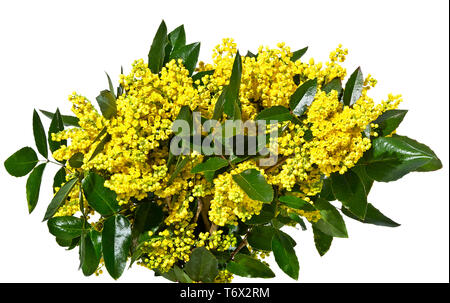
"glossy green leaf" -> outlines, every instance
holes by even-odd
[[[21,177],[27,175],[35,167],[38,162],[37,153],[30,147],[24,147],[16,152],[7,159],[4,163],[5,168],[10,175],[17,177]]]
[[[241,80],[242,68],[242,61],[239,52],[237,52],[234,61],[230,78],[229,83],[224,90],[223,112],[230,118],[235,120],[240,118],[240,113],[241,115],[240,109],[239,92]]]
[[[113,117],[117,114],[117,110],[116,99],[113,93],[108,90],[104,90],[99,93],[101,94],[96,97],[96,99],[102,113],[103,117],[107,119],[111,119]]]
[[[283,106],[274,106],[267,108],[258,113],[255,119],[255,121],[261,120],[269,122],[272,121],[282,122],[285,121],[290,121],[294,119],[293,115],[291,114],[289,109]]]
[[[374,183],[374,180],[368,176],[366,170],[365,166],[354,166],[351,170],[358,175],[358,176],[362,182],[365,188],[366,194],[368,196],[371,189]]]
[[[60,188],[62,185],[66,180],[66,172],[64,167],[61,167],[56,173],[54,177],[53,186],[52,186],[54,191],[55,189],[56,188]]]
[[[219,157],[211,157],[206,160],[206,161],[196,165],[196,166],[191,169],[191,173],[204,173],[205,177],[209,174],[210,174],[214,175],[215,171],[228,166],[229,164],[227,160]]]
[[[92,240],[89,233],[85,232],[81,237],[80,246],[80,264],[82,271],[85,276],[90,276],[95,272],[98,267],[100,261],[100,257],[98,256]]]
[[[137,208],[135,214],[135,218],[132,230],[132,252],[138,245],[138,238],[144,231],[148,231],[154,228],[159,226],[162,222],[164,218],[163,210],[158,204],[152,201],[143,201]]]
[[[190,74],[191,76],[194,71],[197,64],[198,59],[200,50],[200,44],[201,43],[198,42],[187,45],[186,45],[172,52],[170,56],[170,60],[173,59],[182,59],[184,67],[189,71],[189,76]]]
[[[271,221],[275,216],[275,206],[272,204],[264,204],[259,214],[258,215],[254,215],[249,219],[245,221],[246,224],[250,224],[254,225],[265,224]]]
[[[323,181],[322,189],[320,193],[320,197],[328,201],[332,201],[336,200],[332,191],[331,178],[324,178]]]
[[[174,274],[177,281],[181,283],[191,283],[193,282],[191,278],[185,273],[185,271],[176,265],[173,268]]]
[[[71,240],[81,236],[83,228],[83,220],[79,218],[71,216],[63,216],[51,218],[47,221],[47,225],[50,233],[56,237],[60,239],[67,240]]]
[[[360,178],[356,173],[349,169],[344,175],[337,173],[331,175],[333,195],[354,214],[362,219],[365,217],[367,208],[367,196],[368,192],[366,189],[364,184]]]
[[[62,145],[67,145],[67,141],[65,140],[57,141],[53,141],[52,138],[52,134],[55,133],[55,134],[60,132],[64,130],[64,126],[61,114],[60,115],[59,109],[57,109],[53,117],[49,127],[48,136],[48,141],[50,149],[52,153],[59,149]]]
[[[266,265],[260,261],[250,256],[243,254],[237,253],[232,261],[228,262],[227,267],[228,271],[239,276],[251,278],[272,278],[276,276],[271,269]]]
[[[104,216],[112,215],[120,210],[120,207],[117,201],[117,195],[115,192],[104,186],[105,179],[101,176],[91,171],[84,179],[82,183],[83,192],[90,206],[99,213]]]
[[[280,269],[284,271],[288,275],[292,278],[296,280],[298,279],[299,269],[299,263],[292,244],[289,238],[284,232],[280,231],[276,231],[272,239],[271,244],[275,259]]]
[[[283,204],[291,208],[307,211],[316,211],[315,207],[308,202],[302,199],[295,196],[281,196],[280,198],[279,196],[279,201]]]
[[[296,61],[300,59],[306,52],[308,49],[308,47],[305,47],[303,48],[293,52],[291,59],[291,61],[295,62]]]
[[[63,121],[63,125],[65,126],[69,126],[80,127],[79,122],[79,118],[78,118],[74,116],[65,115],[61,115]],[[48,111],[42,110],[38,110],[47,117],[51,119],[53,119],[54,115],[54,113]]]
[[[89,231],[89,235],[93,245],[97,258],[100,259],[102,255],[102,233],[94,229],[92,229]]]
[[[78,178],[75,177],[64,184],[55,195],[51,201],[48,207],[44,217],[43,221],[45,221],[51,218],[58,210],[64,203],[72,189],[78,181]]]
[[[272,249],[271,244],[272,238],[276,230],[272,227],[271,226],[267,226],[257,225],[252,228],[250,233],[248,235],[247,240],[250,246],[254,248],[263,250],[267,251],[271,251]]]
[[[363,85],[364,85],[364,80],[362,72],[360,67],[358,67],[352,74],[346,84],[344,92],[343,99],[344,105],[350,106],[352,105],[361,97]]]
[[[314,242],[317,250],[321,257],[322,256],[326,254],[331,246],[333,238],[333,237],[324,233],[320,230],[314,226],[313,225]]]
[[[84,154],[80,152],[78,152],[73,155],[72,156],[69,160],[69,165],[73,168],[80,168],[83,164]]]
[[[300,116],[307,110],[308,106],[310,106],[314,100],[315,95],[317,91],[317,79],[312,79],[314,80],[309,80],[304,83],[296,89],[296,91],[292,95],[290,99],[290,108],[295,115]]]
[[[336,237],[347,238],[348,236],[346,226],[344,221],[338,210],[332,205],[327,201],[321,198],[317,198],[314,205],[320,211],[321,219],[312,225],[324,233],[331,236]]]
[[[260,201],[268,203],[273,200],[274,192],[272,186],[268,184],[264,177],[258,170],[254,169],[248,169],[240,173],[233,175],[233,179],[241,188],[251,199]]]
[[[184,27],[184,25],[180,25],[168,34],[168,39],[170,43],[171,48],[171,52],[176,51],[182,47],[185,46],[186,42],[186,35]]]
[[[149,51],[148,58],[148,66],[152,73],[157,74],[162,70],[163,64],[165,56],[165,49],[168,42],[167,32],[167,28],[165,23],[163,19],[156,33]]]
[[[33,113],[33,132],[36,146],[40,154],[46,158],[48,158],[48,150],[47,139],[45,131],[43,125],[39,116],[36,110],[34,110]]]
[[[383,214],[376,208],[370,203],[369,203],[367,208],[367,212],[365,217],[363,220],[357,217],[344,207],[342,209],[342,213],[351,218],[354,219],[363,223],[372,224],[381,226],[392,227],[397,227],[401,225],[387,217]]]
[[[367,175],[371,178],[377,181],[384,182],[394,181],[413,171],[433,171],[442,168],[442,164],[434,152],[427,146],[405,136],[395,136],[391,137],[381,137],[377,138],[372,141],[372,147],[367,153],[362,163],[366,168]]]
[[[338,96],[341,94],[342,90],[342,83],[340,78],[335,78],[322,87],[322,90],[328,94],[329,93],[333,90],[335,90],[338,92]]]
[[[34,168],[27,180],[26,187],[26,194],[29,214],[33,211],[37,204],[39,197],[40,190],[43,173],[46,166],[46,165],[47,164],[43,163]]]
[[[122,215],[116,215],[110,217],[105,221],[102,233],[102,248],[105,265],[108,272],[114,279],[118,279],[122,274],[125,268],[131,244],[131,225],[127,218]]]
[[[381,115],[372,123],[377,124],[378,124],[379,127],[375,129],[379,136],[387,136],[397,129],[397,128],[403,120],[408,111],[407,110],[403,110],[393,109],[394,110],[389,110],[385,112]]]
[[[184,268],[185,271],[193,281],[212,282],[218,273],[218,262],[215,256],[209,251],[204,247],[200,247],[194,249],[190,257],[190,259],[186,264]]]
[[[106,134],[102,139],[97,145],[94,151],[91,155],[89,159],[89,161],[90,161],[96,157],[97,155],[103,151],[106,144],[111,140],[111,136],[110,134]]]
[[[105,73],[107,77],[109,87],[109,91],[110,91],[114,98],[115,100],[116,98],[116,97],[114,93],[114,87],[111,80],[109,75],[107,75],[109,74],[105,72]]]
[[[302,218],[300,218],[300,216],[294,213],[289,213],[289,217],[294,221],[298,223],[301,227],[303,231],[307,230],[307,228]]]

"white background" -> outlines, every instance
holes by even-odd
[[[398,131],[430,146],[441,158],[445,169],[431,173],[413,173],[394,183],[375,184],[369,200],[387,215],[401,223],[401,227],[393,229],[367,225],[347,220],[350,239],[335,239],[330,252],[322,258],[315,251],[311,231],[293,233],[298,243],[296,250],[301,266],[299,282],[449,282],[449,153],[448,149],[449,111],[449,29],[448,0],[425,1],[280,1],[77,1],[2,1],[0,5],[0,104],[1,162],[22,146],[34,146],[31,121],[33,108],[53,110],[59,107],[63,113],[69,113],[70,105],[66,97],[75,90],[93,100],[100,90],[107,88],[105,70],[116,81],[122,64],[128,72],[134,59],[146,58],[151,41],[162,18],[171,30],[180,24],[185,24],[188,42],[202,41],[200,59],[209,60],[212,48],[224,37],[234,37],[242,54],[249,49],[255,52],[260,44],[273,46],[283,40],[294,49],[310,46],[306,59],[312,56],[318,61],[327,61],[329,51],[341,43],[350,50],[346,67],[350,73],[360,64],[365,75],[370,72],[380,83],[371,93],[376,100],[384,99],[389,92],[404,94],[403,107],[410,110]],[[56,168],[47,169],[39,203],[34,213],[28,217],[25,193],[26,178],[17,179],[8,175],[1,164],[0,170],[0,282],[81,282],[114,281],[107,275],[85,278],[79,270],[77,250],[67,252],[57,245],[41,220],[51,196],[51,180]],[[154,278],[152,272],[135,265],[121,277],[119,282],[155,282],[164,280]],[[276,277],[268,282],[289,282],[293,281],[278,269],[271,258]],[[235,281],[257,281],[236,278]],[[42,117],[47,128],[48,120]]]

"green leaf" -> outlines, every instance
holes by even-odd
[[[83,228],[83,220],[79,218],[71,216],[63,216],[51,218],[47,221],[47,225],[50,233],[56,237],[60,239],[67,240],[71,240],[81,236]]]
[[[321,219],[312,225],[324,233],[330,236],[336,237],[347,238],[348,236],[347,231],[344,220],[336,208],[327,201],[319,197],[315,202],[314,206],[320,211]]]
[[[299,269],[299,263],[294,249],[291,241],[287,235],[284,232],[277,230],[273,236],[271,244],[275,259],[280,269],[284,271],[288,275],[292,278],[296,280],[298,279]]]
[[[229,117],[233,119],[240,118],[240,111],[239,91],[240,87],[242,70],[242,59],[238,51],[235,57],[229,82],[228,86],[224,89],[225,93],[223,104],[223,112]]]
[[[291,61],[295,62],[296,61],[300,59],[306,52],[308,49],[308,47],[305,47],[303,48],[293,52],[293,54],[291,58]]]
[[[53,189],[57,188],[61,188],[62,184],[66,181],[66,172],[64,167],[61,167],[57,172],[54,177],[53,185]]]
[[[48,207],[44,217],[43,221],[45,221],[51,218],[64,203],[68,196],[71,191],[79,179],[75,177],[63,185],[55,195],[51,201]]]
[[[366,156],[361,164],[366,166],[366,171],[369,177],[377,181],[384,182],[388,182],[397,180],[407,174],[414,171],[433,171],[442,168],[442,164],[433,151],[427,146],[405,136],[395,136],[391,137],[381,137],[377,138],[372,141],[372,148],[368,151]]]
[[[176,265],[174,265],[173,270],[176,280],[181,283],[191,283],[193,282],[191,278],[185,273],[185,271]]]
[[[100,258],[97,253],[92,240],[89,233],[85,233],[81,236],[80,247],[80,264],[82,271],[85,276],[90,276],[95,272],[98,267],[100,260]]]
[[[47,159],[48,157],[48,150],[47,139],[45,131],[43,125],[39,116],[35,109],[33,112],[33,132],[36,145],[37,149],[38,149],[39,153]]]
[[[271,221],[275,216],[275,206],[272,204],[264,204],[259,214],[258,215],[254,215],[249,219],[244,222],[247,224],[257,225],[260,224],[265,224]]]
[[[316,211],[315,207],[308,202],[300,198],[293,196],[281,196],[280,198],[279,196],[279,201],[283,203],[285,205],[291,208],[307,211]]]
[[[105,265],[108,272],[114,279],[118,279],[122,274],[125,268],[131,243],[131,228],[130,223],[127,218],[122,215],[115,215],[110,217],[105,221],[102,233],[102,248]]]
[[[314,80],[309,80],[304,83],[296,89],[296,90],[292,95],[290,99],[290,108],[294,115],[301,116],[311,104],[314,100],[315,95],[317,91],[317,79],[312,79]]]
[[[252,228],[250,233],[248,235],[247,240],[250,246],[254,247],[254,248],[266,251],[271,251],[272,249],[271,244],[272,238],[276,230],[272,227],[271,226],[267,226],[257,225]]]
[[[117,195],[115,192],[104,186],[105,179],[101,176],[91,171],[84,179],[82,183],[83,192],[87,200],[89,205],[95,210],[103,216],[108,216],[113,214],[119,211],[120,207],[117,201]]]
[[[194,167],[192,168],[191,173],[200,173],[200,172],[204,173],[206,179],[210,182],[211,182],[215,172],[220,169],[228,166],[229,165],[228,161],[222,158],[218,157],[210,157],[212,158],[208,158],[205,162],[198,164]]]
[[[40,190],[42,178],[43,173],[47,163],[43,163],[33,169],[27,180],[26,187],[26,194],[29,213],[31,214],[35,207],[36,207],[39,197]]]
[[[69,126],[80,127],[79,122],[79,118],[78,118],[74,116],[65,115],[61,115],[63,122],[64,126]],[[53,119],[54,115],[54,113],[48,111],[42,110],[38,110],[47,117],[51,119]]]
[[[94,151],[89,159],[89,161],[90,161],[95,158],[98,154],[102,152],[105,146],[111,139],[111,135],[109,134],[107,134],[97,145]]]
[[[328,94],[329,93],[333,90],[335,90],[338,92],[338,96],[341,94],[342,90],[342,86],[341,79],[339,78],[335,78],[322,87],[322,90]]]
[[[294,221],[298,223],[301,227],[303,231],[307,230],[307,228],[304,222],[300,217],[300,216],[295,213],[289,213],[289,217]]]
[[[73,155],[72,156],[69,160],[69,165],[73,168],[80,168],[83,164],[84,154],[80,152],[78,152]]]
[[[365,188],[366,194],[368,196],[371,189],[373,185],[374,181],[373,179],[368,176],[366,170],[364,166],[354,166],[351,170],[356,173],[361,180]]]
[[[250,256],[243,254],[236,254],[233,260],[227,264],[227,270],[234,274],[244,277],[253,278],[272,278],[276,276],[271,269],[266,265],[260,261]]]
[[[200,50],[200,44],[201,43],[198,42],[187,45],[186,45],[172,52],[170,56],[170,60],[175,59],[182,59],[184,67],[189,71],[189,76],[190,74],[191,76],[195,69],[197,63]]]
[[[168,181],[168,185],[170,185],[182,170],[186,165],[189,161],[190,159],[188,156],[184,157],[179,156],[175,168],[170,177]]]
[[[322,189],[320,193],[320,197],[328,201],[332,201],[336,200],[332,191],[331,178],[324,178],[323,181]]]
[[[257,55],[251,52],[252,51],[247,51],[247,55],[246,53],[245,57],[256,58],[257,58]]]
[[[192,76],[193,83],[194,87],[197,87],[197,84],[195,82],[198,80],[200,80],[200,84],[203,84],[202,79],[205,75],[213,75],[215,71],[216,70],[207,70],[209,71],[204,71],[198,72],[193,75]]]
[[[189,107],[190,106],[184,105],[186,106],[182,106],[175,120],[183,121],[187,122],[189,126],[188,130],[182,128],[181,130],[179,129],[174,130],[174,134],[178,136],[184,137],[189,136],[192,134],[193,124],[193,118],[192,113]]]
[[[104,90],[99,93],[101,94],[96,97],[96,99],[101,111],[104,118],[108,120],[117,115],[117,110],[116,99],[113,93],[108,90]]]
[[[344,92],[343,99],[344,105],[350,106],[352,105],[361,97],[364,80],[362,72],[360,67],[358,67],[352,74],[346,84]]]
[[[365,217],[363,220],[357,217],[344,207],[341,209],[343,214],[351,218],[363,223],[372,224],[381,226],[392,227],[397,227],[401,225],[387,217],[383,214],[370,203],[369,203],[367,208],[367,212]]]
[[[261,120],[270,122],[268,121],[274,120],[278,122],[289,121],[293,120],[294,118],[289,109],[283,106],[273,106],[263,110],[259,113],[257,115],[255,119],[255,121]]]
[[[186,36],[185,32],[184,25],[180,25],[180,26],[176,28],[171,32],[168,35],[168,39],[170,43],[171,48],[171,52],[176,51],[182,47],[185,46],[186,42]]]
[[[168,44],[167,29],[166,25],[163,19],[156,33],[151,46],[148,56],[148,66],[152,73],[157,74],[162,70],[163,64],[165,56],[165,49],[167,42]]]
[[[91,229],[89,233],[97,258],[100,259],[102,255],[102,234],[96,230],[95,229]]]
[[[260,201],[268,203],[273,200],[274,192],[272,186],[268,184],[264,177],[258,170],[254,169],[248,169],[238,174],[233,175],[233,179],[241,188],[251,199]]]
[[[321,256],[325,255],[328,251],[331,246],[333,238],[333,237],[324,233],[314,226],[313,227],[314,240],[317,251],[320,255]]]
[[[114,87],[110,78],[108,74],[108,73],[105,72],[106,75],[108,80],[109,90],[113,96],[114,98],[115,100],[116,98],[116,97],[114,93]]]
[[[138,245],[138,238],[144,231],[148,231],[154,228],[159,226],[162,222],[164,218],[163,210],[159,205],[154,202],[150,201],[143,201],[137,208],[135,214],[135,218],[132,230],[132,252]]]
[[[184,268],[185,271],[193,281],[212,282],[218,273],[218,262],[215,256],[204,247],[194,248],[189,260],[186,264]]]
[[[58,141],[54,141],[53,142],[51,133],[59,133],[59,132],[64,130],[64,126],[63,122],[62,117],[60,114],[59,109],[57,109],[53,117],[49,127],[48,136],[48,141],[50,149],[52,153],[59,149],[62,145],[67,145],[67,141],[65,140]]]
[[[27,175],[35,167],[38,162],[37,153],[30,147],[24,147],[16,152],[7,159],[4,163],[5,168],[10,175],[17,177],[21,177]]]
[[[367,209],[367,196],[368,192],[366,189],[364,184],[360,178],[356,173],[349,169],[344,175],[337,173],[331,175],[333,195],[354,214],[362,219],[365,217]]]
[[[372,123],[377,124],[380,126],[376,129],[376,131],[379,135],[380,136],[387,136],[397,129],[397,128],[403,120],[408,111],[406,110],[399,110],[395,109],[393,110],[389,110],[385,112],[381,115]]]

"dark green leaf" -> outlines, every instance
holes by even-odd
[[[314,239],[315,245],[317,250],[320,255],[321,256],[325,255],[325,254],[329,249],[330,248],[332,243],[333,237],[324,233],[314,226],[313,227]]]
[[[35,167],[38,162],[37,153],[30,147],[24,147],[16,152],[7,159],[4,163],[5,168],[10,175],[17,177],[21,177],[27,175]]]
[[[250,51],[248,51],[246,55],[246,57],[254,58],[258,58],[256,57],[258,56]]]
[[[90,276],[95,272],[98,267],[100,261],[100,257],[98,256],[92,240],[89,233],[85,233],[81,236],[80,247],[80,264],[82,271],[85,276]]]
[[[80,127],[78,118],[74,116],[65,115],[61,115],[63,122],[64,126],[71,126]],[[51,119],[53,119],[54,115],[54,113],[48,111],[42,110],[38,110],[42,113],[47,117]]]
[[[195,82],[198,80],[200,80],[200,84],[203,84],[202,79],[205,75],[212,75],[214,74],[214,70],[209,70],[207,71],[203,71],[195,73],[197,74],[192,75],[192,78],[194,87],[197,87],[197,84]]]
[[[276,123],[285,121],[289,121],[293,119],[294,119],[289,109],[283,106],[272,106],[274,107],[270,107],[263,110],[256,116],[255,121],[262,120],[269,122],[270,121],[277,121]]]
[[[377,209],[371,204],[369,202],[367,209],[366,217],[363,220],[357,217],[344,207],[342,209],[342,213],[351,218],[361,222],[364,223],[377,225],[381,226],[392,227],[397,227],[401,225],[397,223],[384,215]]]
[[[176,265],[173,268],[174,274],[176,278],[177,281],[181,283],[191,283],[193,282],[191,278],[185,273],[185,271]]]
[[[67,141],[65,140],[57,141],[53,141],[52,138],[52,133],[58,133],[64,130],[64,126],[63,122],[62,117],[60,114],[59,109],[57,109],[53,117],[49,127],[48,136],[48,141],[50,149],[52,153],[59,149],[62,145],[67,145]]]
[[[111,119],[113,117],[117,114],[117,110],[116,99],[113,93],[108,90],[104,90],[99,93],[101,94],[96,97],[97,101],[103,116],[107,119]]]
[[[105,72],[106,75],[108,80],[109,90],[114,98],[115,100],[116,98],[116,97],[114,93],[114,87],[110,78],[108,74],[108,73]]]
[[[372,147],[367,153],[362,164],[366,166],[366,171],[368,176],[376,181],[387,182],[394,181],[413,171],[432,171],[442,168],[442,164],[433,151],[427,146],[409,138],[404,136],[394,136],[392,137],[381,137],[377,138],[372,141]]]
[[[348,236],[347,231],[344,220],[336,208],[327,201],[319,197],[314,204],[317,209],[320,210],[321,219],[312,225],[321,231],[326,234],[334,237],[338,237],[347,238]]]
[[[251,199],[260,201],[268,203],[272,201],[274,193],[272,186],[268,184],[264,177],[258,170],[254,169],[248,169],[238,174],[233,175],[233,179],[241,188]]]
[[[182,59],[184,67],[189,71],[189,76],[190,74],[191,76],[195,69],[197,62],[200,50],[200,44],[201,43],[198,42],[187,45],[186,45],[174,51],[170,56],[170,60],[173,59]]]
[[[283,203],[285,205],[291,208],[307,211],[316,211],[315,207],[308,202],[300,198],[293,196],[281,196],[280,198],[279,196],[279,201]]]
[[[89,161],[90,161],[95,158],[98,154],[102,152],[105,146],[111,139],[111,135],[109,134],[107,134],[97,145],[94,151],[89,159]]]
[[[367,208],[367,196],[368,192],[365,187],[365,185],[357,174],[351,170],[348,170],[344,175],[337,173],[331,175],[333,195],[354,214],[360,218],[363,219],[365,216]]]
[[[35,109],[33,112],[33,132],[36,145],[37,148],[40,154],[46,158],[48,158],[48,150],[47,139],[45,131],[40,118]]]
[[[352,74],[346,84],[344,92],[343,99],[344,105],[350,106],[352,105],[361,97],[363,85],[364,85],[364,80],[362,72],[360,67],[358,67]]]
[[[170,43],[171,48],[171,52],[176,51],[182,47],[185,46],[186,42],[186,36],[185,32],[184,25],[180,25],[180,26],[176,28],[171,32],[168,35],[168,39]]]
[[[296,61],[300,59],[306,52],[308,49],[308,47],[305,47],[303,48],[293,52],[293,54],[291,58],[291,61],[295,62]]]
[[[148,56],[148,66],[152,73],[157,74],[162,70],[163,64],[165,56],[165,49],[168,42],[167,32],[167,28],[165,23],[166,22],[162,21],[156,33],[151,46]]]
[[[333,194],[332,190],[331,179],[329,178],[324,178],[323,181],[322,189],[320,193],[320,197],[328,201],[332,201],[336,200],[336,199]]]
[[[58,188],[60,188],[62,185],[66,180],[66,172],[64,167],[61,167],[57,172],[54,177],[53,185],[53,189]]]
[[[231,74],[230,79],[228,86],[224,89],[225,93],[223,104],[223,112],[229,117],[235,120],[240,117],[240,109],[239,92],[241,80],[242,68],[242,61],[239,52],[237,52],[234,61]]]
[[[260,261],[250,256],[243,254],[236,254],[233,260],[227,264],[227,270],[230,272],[239,276],[251,278],[272,278],[276,276],[271,269],[266,265]]]
[[[272,247],[271,246],[272,237],[276,230],[272,227],[270,226],[266,226],[258,225],[253,227],[251,231],[248,235],[247,240],[250,246],[254,248],[267,251],[271,251]]]
[[[132,230],[132,250],[138,246],[138,238],[144,231],[148,231],[155,227],[159,226],[163,222],[164,216],[162,208],[154,202],[150,201],[145,201],[137,207],[135,214],[135,218]]]
[[[258,215],[254,215],[249,219],[244,222],[247,224],[252,224],[256,225],[261,224],[265,224],[269,222],[274,218],[275,214],[275,206],[272,204],[264,204],[259,214]]]
[[[189,129],[186,129],[182,127],[181,129],[174,129],[174,134],[182,137],[189,136],[192,134],[193,124],[193,118],[192,113],[189,107],[189,106],[184,105],[186,106],[182,106],[179,112],[175,121],[179,120],[180,121],[184,121],[189,125]]]
[[[83,192],[88,202],[91,207],[102,215],[105,216],[111,215],[119,211],[120,207],[117,201],[117,196],[115,192],[104,186],[105,179],[101,176],[91,171],[84,179],[82,183]]]
[[[285,233],[281,231],[276,231],[272,239],[271,244],[275,259],[279,267],[288,275],[292,278],[296,280],[298,279],[299,269],[299,263],[294,249],[291,241]]]
[[[68,196],[71,191],[79,179],[75,177],[63,185],[55,195],[51,201],[48,207],[44,217],[43,221],[45,221],[51,218],[58,210],[64,203]]]
[[[307,228],[304,222],[300,217],[300,216],[294,213],[290,213],[289,216],[292,220],[298,223],[301,227],[303,231],[307,230]]]
[[[48,228],[50,233],[56,237],[60,239],[67,240],[71,240],[80,236],[81,236],[83,228],[83,220],[79,218],[71,216],[63,216],[59,217],[50,218],[47,222]]]
[[[105,221],[102,233],[102,250],[106,268],[109,273],[114,279],[118,279],[122,274],[125,268],[131,243],[131,230],[130,223],[127,218],[122,215],[116,215],[110,217]]]
[[[215,256],[204,247],[194,248],[189,260],[186,264],[184,268],[186,272],[192,280],[196,281],[207,282],[212,282],[218,273],[218,262]]]
[[[46,165],[47,164],[43,163],[33,169],[27,180],[26,187],[26,194],[29,213],[33,211],[37,204],[39,198],[39,194],[41,185],[42,177]]]
[[[170,185],[182,170],[186,165],[189,161],[189,157],[188,156],[184,157],[179,156],[175,168],[170,177],[168,181],[168,185]]]
[[[317,91],[317,79],[312,79],[314,80],[309,80],[304,83],[300,86],[297,89],[293,94],[290,99],[290,108],[294,115],[301,116],[311,104],[314,100],[315,95]]]
[[[220,169],[229,165],[228,161],[222,158],[218,157],[210,157],[212,158],[208,158],[205,162],[199,164],[192,168],[191,173],[198,173],[202,172],[205,174],[205,178],[209,172],[213,176],[216,171]]]
[[[72,156],[69,160],[69,165],[73,168],[80,168],[83,164],[84,154],[80,152],[78,152],[73,155]]]
[[[89,235],[93,245],[97,258],[100,259],[102,255],[102,234],[96,230],[95,229],[91,229],[89,233]]]
[[[407,110],[399,110],[395,109],[393,110],[389,110],[385,112],[376,119],[373,123],[378,125],[379,126],[376,130],[379,136],[386,136],[390,135],[393,131],[395,131],[402,121],[407,113]]]
[[[58,245],[62,247],[67,247],[71,246],[73,239],[65,240],[67,239],[61,239],[56,237],[55,239]]]
[[[330,81],[330,82],[323,86],[322,90],[328,94],[329,93],[333,90],[335,90],[338,92],[338,96],[341,94],[342,90],[342,86],[341,79],[339,78],[334,78],[334,79]]]

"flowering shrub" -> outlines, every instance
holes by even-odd
[[[47,209],[44,219],[59,245],[71,249],[78,247],[82,271],[85,275],[100,274],[103,266],[115,280],[122,275],[127,262],[139,264],[172,281],[189,282],[230,282],[234,276],[271,278],[275,275],[263,259],[272,252],[280,268],[292,278],[298,279],[299,265],[295,252],[296,241],[286,233],[288,227],[311,228],[318,253],[322,255],[328,251],[334,237],[348,237],[342,214],[364,223],[393,227],[399,226],[367,201],[367,197],[374,181],[391,182],[413,171],[433,171],[442,167],[440,160],[427,146],[394,132],[408,111],[396,109],[402,100],[400,95],[391,95],[377,105],[368,93],[378,82],[369,75],[364,78],[360,67],[350,74],[344,87],[341,82],[348,77],[342,64],[348,52],[340,46],[332,52],[327,63],[300,60],[307,48],[292,52],[283,42],[275,49],[260,47],[256,54],[240,55],[232,39],[226,39],[214,49],[211,63],[197,62],[201,43],[187,44],[183,25],[168,33],[163,21],[152,42],[147,64],[142,59],[135,61],[129,74],[120,73],[119,86],[115,89],[108,75],[109,89],[101,91],[97,99],[99,112],[85,96],[73,93],[69,97],[75,117],[42,111],[51,121],[47,136],[36,110],[33,114],[33,129],[37,150],[45,158],[41,161],[31,147],[22,148],[5,161],[6,170],[15,177],[29,175],[26,190],[29,212],[33,211],[37,203],[44,169],[49,162],[61,166],[53,181],[54,196]],[[50,160],[48,147],[54,160]]]

